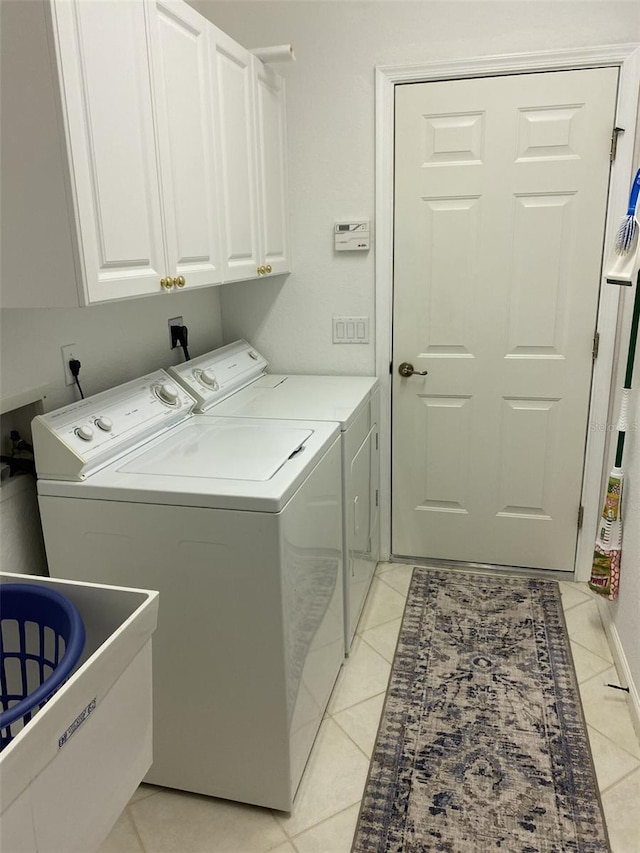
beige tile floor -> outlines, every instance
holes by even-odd
[[[99,853],[304,853],[349,853],[411,575],[412,566],[386,563],[379,565],[358,630],[351,656],[342,669],[302,781],[292,815],[141,784]],[[614,853],[640,853],[640,744],[634,733],[624,693],[604,687],[605,682],[619,682],[595,602],[585,585],[561,583],[564,608],[579,682],[598,781]]]

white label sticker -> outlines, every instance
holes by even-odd
[[[59,737],[58,742],[59,749],[63,747],[68,740],[77,730],[90,714],[95,710],[97,703],[97,699],[94,697],[82,711],[64,733]]]

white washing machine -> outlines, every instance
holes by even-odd
[[[338,425],[326,422],[212,418],[192,414],[194,401],[161,370],[147,376],[37,418],[33,422],[39,501],[51,576],[160,590],[160,609],[153,650],[154,728],[153,764],[146,782],[289,811],[343,658],[343,636],[340,433]]]
[[[379,401],[378,380],[374,377],[267,374],[267,360],[243,339],[168,370],[197,401],[196,410],[217,416],[325,421],[335,421],[340,424],[343,489],[343,549],[345,628],[345,650],[348,654],[379,556],[379,451],[378,447]]]

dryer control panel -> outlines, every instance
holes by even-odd
[[[189,417],[194,407],[194,399],[164,371],[160,370],[44,415],[39,415],[31,422],[37,474],[39,478],[54,479],[83,480],[91,473],[135,447],[168,430]]]
[[[195,412],[206,412],[215,405],[249,384],[266,372],[268,365],[267,360],[245,340],[240,340],[193,359],[188,362],[169,368],[169,372],[197,401]]]

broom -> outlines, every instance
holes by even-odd
[[[618,595],[622,542],[622,496],[624,480],[622,461],[626,433],[628,429],[628,412],[631,395],[632,379],[640,317],[640,278],[636,267],[636,285],[624,384],[617,427],[618,432],[615,463],[610,473],[601,521],[595,547],[589,588],[613,601]]]

